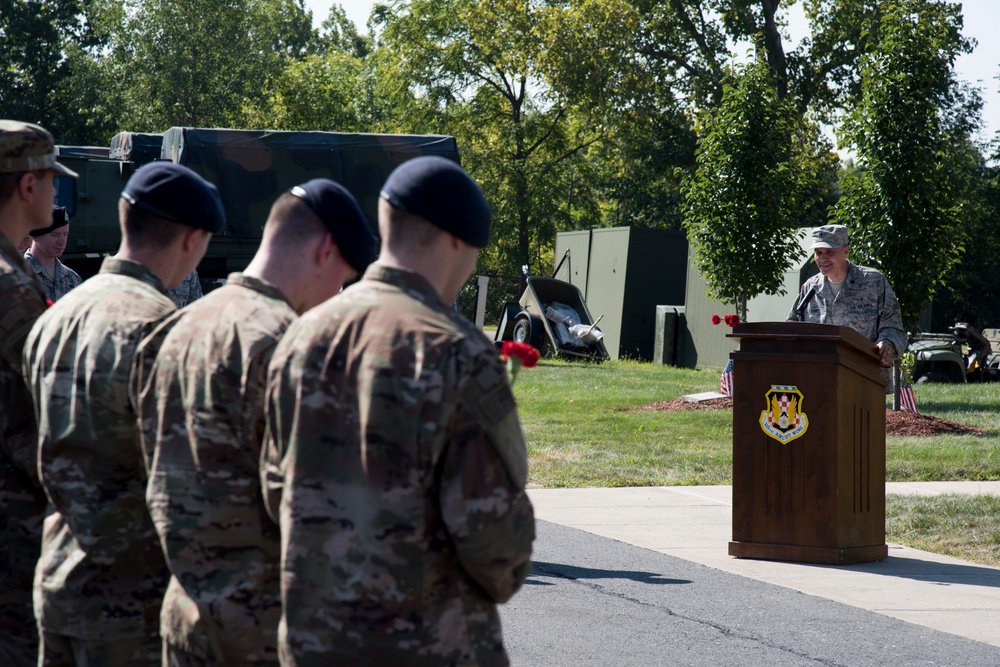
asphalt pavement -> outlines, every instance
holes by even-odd
[[[729,558],[728,543],[731,538],[731,486],[604,489],[530,489],[539,522],[531,575],[522,591],[501,609],[506,645],[514,667],[646,665],[951,665],[1000,666],[1000,570],[890,544],[888,558],[882,562],[850,566],[828,566]],[[887,483],[887,493],[1000,493],[1000,483]]]

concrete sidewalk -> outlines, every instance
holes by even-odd
[[[682,487],[547,489],[529,489],[537,518],[732,573],[996,646],[1000,646],[1000,570],[889,543],[889,557],[883,562],[849,566],[828,566],[738,559],[728,556],[728,544],[732,535],[731,486],[708,486],[704,487]],[[947,493],[1000,495],[1000,482],[933,482],[929,483],[887,483],[887,494],[933,495]]]

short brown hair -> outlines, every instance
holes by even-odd
[[[318,215],[299,197],[286,192],[281,195],[272,206],[264,228],[263,241],[273,247],[291,249],[330,232]]]
[[[186,226],[136,207],[130,204],[123,199],[119,199],[119,214],[124,234],[128,237],[130,242],[137,246],[161,250],[165,249],[184,233]]]
[[[384,237],[383,241],[390,248],[423,248],[432,245],[436,239],[447,232],[421,217],[409,213],[393,206],[383,200],[384,210],[388,210],[388,217],[383,221],[384,225],[383,231]]]

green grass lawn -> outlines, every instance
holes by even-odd
[[[633,408],[718,388],[718,371],[680,369],[626,361],[612,361],[599,364],[544,359],[537,368],[521,371],[514,388],[528,445],[531,486],[556,487],[732,484],[732,413],[721,410],[662,412],[633,412]],[[984,435],[949,435],[930,437],[887,437],[887,479],[893,481],[1000,480],[1000,383],[972,385],[918,384],[915,391],[919,412],[984,429]],[[891,495],[887,502],[887,540],[992,565],[1000,565],[1000,498],[976,497],[905,498]]]

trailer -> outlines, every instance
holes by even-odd
[[[602,361],[610,358],[603,341],[603,335],[597,325],[600,317],[595,321],[591,316],[579,289],[570,283],[552,278],[540,277],[528,277],[526,289],[518,302],[507,302],[504,307],[494,339],[498,348],[506,341],[516,341],[531,344],[544,356],[562,355],[571,358]]]

